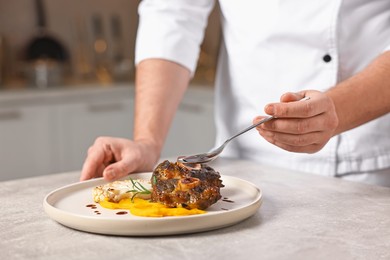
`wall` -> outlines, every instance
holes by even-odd
[[[88,50],[85,54],[89,63],[93,63],[91,23],[92,17],[94,14],[102,15],[107,39],[109,40],[109,18],[113,15],[119,15],[122,21],[123,29],[123,38],[126,57],[133,59],[133,53],[137,24],[138,19],[137,14],[138,1],[134,0],[90,0],[76,1],[54,0],[43,0],[47,23],[48,32],[54,36],[63,43],[70,53],[73,58],[71,62],[74,69],[77,69],[80,60],[77,58],[82,47]],[[9,63],[12,68],[13,73],[19,73],[21,67],[19,62],[22,58],[24,48],[33,37],[37,35],[37,17],[35,5],[35,1],[29,0],[14,0],[12,1],[0,0],[0,34],[5,36],[7,41],[10,54],[8,58]]]
[[[107,39],[110,44],[110,38],[108,37],[109,27],[109,20],[111,16],[116,14],[120,16],[123,24],[123,40],[125,48],[125,56],[132,61],[134,57],[134,48],[136,32],[138,22],[137,7],[140,1],[136,0],[85,0],[81,1],[51,0],[43,0],[46,16],[48,31],[59,39],[68,49],[71,54],[72,58],[71,62],[73,74],[78,75],[83,72],[83,66],[91,66],[94,60],[92,48],[93,41],[91,31],[91,22],[93,14],[101,14],[104,18],[104,28],[107,35]],[[20,76],[23,65],[21,62],[24,48],[31,39],[37,35],[37,17],[35,5],[35,1],[31,0],[0,0],[0,36],[5,36],[7,44],[7,74],[10,79]],[[196,77],[199,81],[212,82],[213,80],[220,37],[219,26],[219,16],[217,10],[214,10],[210,17],[210,22],[206,32],[206,37],[202,47],[202,52],[198,71]]]

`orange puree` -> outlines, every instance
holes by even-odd
[[[176,216],[182,216],[200,214],[206,213],[205,211],[197,209],[191,209],[191,210],[183,208],[169,208],[164,205],[160,203],[151,202],[140,198],[134,198],[132,202],[131,199],[123,199],[117,203],[113,202],[109,202],[108,200],[100,201],[100,205],[105,208],[110,209],[125,209],[129,210],[133,215],[147,217],[153,217]]]

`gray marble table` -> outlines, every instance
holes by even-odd
[[[233,175],[252,182],[263,191],[263,204],[255,215],[235,225],[217,230],[193,234],[157,237],[122,237],[92,234],[71,229],[61,225],[49,218],[43,210],[42,203],[46,194],[55,189],[78,181],[79,172],[62,173],[4,182],[0,182],[1,211],[0,216],[0,259],[7,259],[181,259],[371,259],[390,259],[390,189],[351,182],[308,174],[285,171],[280,169],[267,167],[246,161],[221,160],[211,165],[223,175]]]

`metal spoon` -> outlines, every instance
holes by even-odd
[[[223,150],[228,143],[235,138],[262,124],[271,120],[275,118],[276,117],[270,116],[263,119],[257,123],[253,125],[252,125],[236,134],[228,139],[219,147],[209,152],[195,155],[187,156],[180,156],[177,160],[177,161],[185,164],[189,164],[206,163],[211,161],[217,158],[218,156]],[[306,97],[302,99],[299,101],[309,100],[310,98],[311,97]]]

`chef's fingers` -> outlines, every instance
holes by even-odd
[[[259,132],[262,137],[270,143],[274,144],[288,151],[295,152],[301,152],[312,153],[316,152],[324,146],[332,135],[328,132],[313,132],[305,134],[300,135],[281,133],[260,130]]]
[[[252,122],[253,125],[257,124],[259,122],[265,118],[269,116],[258,116],[254,118]],[[260,126],[257,126],[256,129],[260,129]]]
[[[80,177],[80,181],[86,180],[97,177],[99,176],[98,169],[100,165],[103,165],[104,157],[104,151],[103,147],[101,147],[94,145],[89,148],[87,157],[83,165]]]
[[[305,97],[305,93],[301,92],[296,93],[292,92],[288,92],[284,94],[280,97],[280,102],[293,102],[298,101],[304,98]]]
[[[107,166],[112,163],[115,162],[115,156],[110,144],[103,144],[103,156],[104,154],[103,165],[106,166]]]
[[[129,174],[135,170],[136,163],[132,160],[133,156],[124,156],[123,159],[119,160],[116,162],[111,164],[104,169],[103,174],[102,174],[105,180],[110,181],[123,177]]]
[[[103,176],[103,171],[105,170],[106,166],[103,164],[101,164],[97,166],[97,169],[95,173],[95,176],[91,178],[97,177],[99,177]]]
[[[277,117],[282,118],[302,118],[311,117],[323,113],[328,108],[333,105],[332,101],[327,96],[320,92],[310,91],[310,99],[308,100],[293,102],[296,97],[298,101],[304,97],[304,95],[300,93],[295,94],[291,93],[285,95],[282,99],[290,101],[292,102],[271,103],[267,105],[264,109],[267,114]]]
[[[108,142],[107,138],[103,137],[100,137],[95,140],[94,145],[89,148],[87,157],[83,165],[80,180],[85,180],[93,178],[102,176],[104,168],[115,160],[114,154],[113,154],[111,146]]]
[[[316,143],[303,146],[297,146],[283,143],[276,140],[269,140],[265,139],[269,142],[282,149],[290,152],[301,153],[307,153],[311,154],[317,152],[323,148],[323,146],[327,143],[319,144]]]
[[[268,121],[257,128],[269,131],[276,132],[294,134],[303,134],[320,131],[322,132],[327,131],[333,131],[337,125],[337,121],[335,117],[327,115],[328,114],[324,113],[310,118],[278,118]]]

